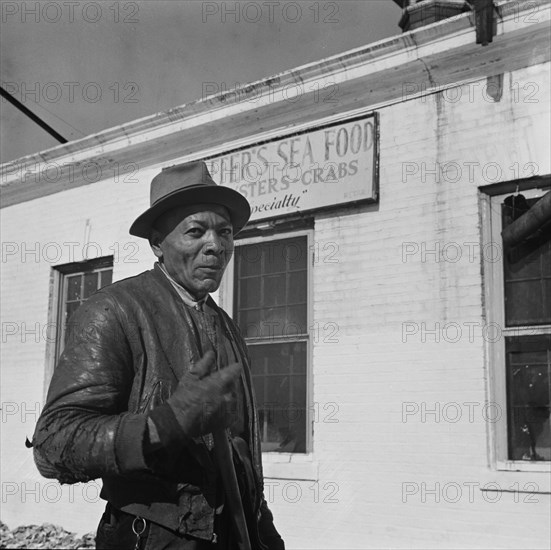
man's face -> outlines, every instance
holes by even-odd
[[[179,207],[169,211],[156,221],[151,238],[151,245],[156,256],[160,258],[170,276],[187,290],[197,299],[203,298],[206,294],[218,290],[224,272],[233,252],[233,232],[229,214],[226,208],[212,204],[196,205],[190,215],[190,207]]]

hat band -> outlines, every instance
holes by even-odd
[[[156,206],[167,199],[173,196],[188,190],[199,188],[203,188],[207,185],[210,187],[214,186],[212,184],[193,184],[195,185],[190,185],[184,188],[175,189],[175,190],[158,198],[151,204],[150,209]]]

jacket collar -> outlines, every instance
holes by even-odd
[[[209,294],[200,300],[195,300],[189,292],[181,285],[174,280],[168,273],[166,269],[162,263],[156,262],[155,266],[160,268],[160,270],[166,277],[170,282],[175,289],[182,300],[187,306],[192,307],[198,310],[202,310],[205,303],[209,297]]]

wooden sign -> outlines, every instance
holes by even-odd
[[[252,210],[251,221],[277,217],[288,214],[335,206],[358,201],[376,201],[378,188],[377,153],[377,128],[375,114],[313,129],[229,152],[206,160],[213,179],[219,184],[231,187],[245,196],[251,205]]]

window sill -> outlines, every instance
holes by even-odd
[[[496,465],[496,470],[500,471],[523,472],[532,472],[551,473],[551,462],[543,461],[498,461]]]
[[[504,461],[496,464],[495,469],[483,477],[479,484],[480,491],[484,493],[503,493],[528,494],[526,502],[536,502],[530,499],[529,494],[551,495],[551,464],[547,463],[526,463],[519,461]]]
[[[285,479],[311,481],[317,481],[319,478],[319,463],[313,459],[313,454],[303,454],[266,452],[262,454],[264,477],[266,479]]]

